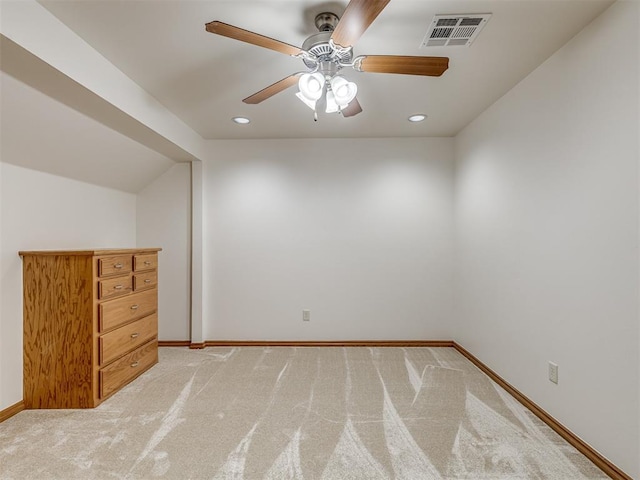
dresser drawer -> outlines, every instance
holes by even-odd
[[[120,388],[158,362],[157,341],[153,340],[121,358],[99,371],[100,397],[104,398]]]
[[[149,272],[139,273],[133,275],[133,289],[136,291],[154,287],[157,285],[157,271],[151,271]]]
[[[149,315],[157,310],[157,289],[150,289],[150,290],[134,293],[125,297],[104,302],[99,305],[99,328],[100,332],[104,332],[136,319]]]
[[[127,273],[132,271],[132,255],[119,255],[117,256],[106,256],[98,258],[98,275],[101,277],[118,274]]]
[[[132,290],[133,281],[131,276],[124,276],[122,277],[118,277],[101,280],[98,283],[98,298],[102,300],[112,298],[130,293]]]
[[[134,255],[134,271],[138,272],[139,271],[151,270],[157,268],[157,254],[141,254],[137,255]]]
[[[123,326],[104,335],[99,338],[99,345],[100,365],[103,365],[117,358],[147,342],[157,336],[157,314],[155,313],[146,317]]]

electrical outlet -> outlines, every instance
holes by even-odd
[[[556,384],[558,384],[558,365],[552,362],[549,362],[548,367],[548,376],[550,381]]]
[[[302,320],[305,321],[310,321],[310,310],[303,310],[302,313]]]

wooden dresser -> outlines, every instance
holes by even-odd
[[[87,408],[94,407],[157,363],[157,269],[159,248],[139,249],[58,251],[19,251],[23,261],[24,326],[24,401],[26,409],[47,408]]]

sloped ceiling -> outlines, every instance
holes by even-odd
[[[135,193],[139,191],[174,164],[173,160],[113,129],[79,110],[91,111],[88,107],[92,104],[94,111],[99,105],[90,93],[83,93],[81,87],[2,36],[0,47],[2,61],[0,75],[0,106],[2,113],[0,117],[0,130],[2,134],[0,145],[0,159],[5,162],[110,188]],[[104,122],[108,119],[104,107],[100,117]],[[74,105],[73,100],[79,100],[84,98],[84,102]],[[62,102],[65,98],[78,109]],[[23,82],[27,79],[34,79],[33,85]],[[34,87],[39,86],[50,95]],[[112,119],[121,118],[112,113]]]

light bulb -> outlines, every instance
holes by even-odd
[[[320,84],[317,80],[317,79],[314,78],[309,81],[308,86],[309,91],[314,93],[319,91],[320,89]]]
[[[345,107],[356,97],[357,91],[357,86],[355,83],[347,81],[346,79],[338,75],[336,75],[330,80],[331,88],[335,94],[335,102],[341,107]]]
[[[408,118],[409,121],[412,122],[420,122],[426,119],[426,115],[422,114],[416,114],[409,117]]]
[[[315,102],[321,97],[325,80],[323,75],[319,72],[309,73],[301,75],[298,83],[299,93],[304,96],[307,100]]]

